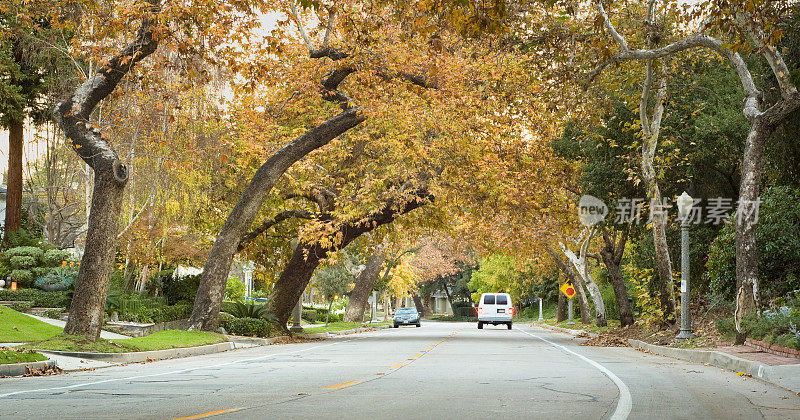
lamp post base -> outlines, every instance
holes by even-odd
[[[680,341],[688,339],[691,339],[696,337],[692,332],[691,330],[681,330],[677,336],[676,335],[676,339]]]
[[[294,325],[289,328],[290,332],[295,333],[302,333],[304,330],[302,326],[298,325]]]

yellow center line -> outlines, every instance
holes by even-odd
[[[419,353],[413,356],[414,358],[422,356],[422,353]]]
[[[349,382],[344,382],[339,384],[326,387],[323,389],[337,389],[355,385],[362,382],[363,381],[347,381]]]
[[[234,408],[232,409],[225,409],[217,410],[195,415],[185,417],[181,417],[172,419],[173,420],[183,420],[198,419],[218,415],[222,414],[229,413],[241,410],[241,408]]]
[[[391,368],[395,369],[401,367],[405,365],[405,363],[397,363],[399,364],[392,365]]]
[[[434,347],[432,345],[431,347],[427,347],[426,350],[428,351],[433,350]]]

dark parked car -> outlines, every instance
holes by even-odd
[[[418,311],[414,308],[402,308],[397,310],[394,316],[393,323],[394,321],[394,328],[397,328],[401,325],[414,325],[417,327],[421,327],[420,321],[420,317]]]

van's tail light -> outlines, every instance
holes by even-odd
[[[513,316],[514,312],[514,311],[513,307],[509,307],[508,309],[508,313]]]
[[[481,314],[483,313],[483,309],[482,307],[478,307],[478,313]]]

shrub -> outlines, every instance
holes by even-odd
[[[219,325],[227,330],[227,326],[235,317],[232,315],[226,312],[220,312],[218,318]]]
[[[15,310],[19,312],[25,312],[29,311],[32,307],[33,306],[30,301],[15,301],[9,305],[10,308]]]
[[[64,308],[49,308],[44,312],[44,316],[48,318],[55,319],[60,319]]]
[[[70,258],[70,253],[66,250],[56,249],[52,249],[44,252],[41,258],[42,264],[48,267],[57,267],[62,265],[62,263]]]
[[[760,318],[753,314],[748,315],[743,321],[743,327],[744,331],[749,337],[769,343],[800,349],[800,309],[794,309],[785,306],[774,311],[766,310]]]
[[[305,320],[310,323],[314,323],[316,322],[318,313],[315,309],[303,309],[302,312],[301,318]]]
[[[77,277],[77,271],[68,267],[56,267],[47,274],[37,278],[34,284],[38,288],[48,291],[62,291],[69,290]]]
[[[151,309],[151,317],[154,323],[159,323],[172,321],[186,319],[190,317],[193,309],[193,305],[187,304],[177,304],[179,305],[155,307]]]
[[[727,318],[723,318],[716,321],[716,328],[720,334],[726,337],[731,337],[736,334],[735,327],[734,319],[731,317]]]
[[[225,311],[237,318],[255,318],[268,320],[272,320],[276,317],[269,313],[267,306],[248,303],[234,302],[233,305],[226,309]]]
[[[64,307],[69,308],[71,303],[71,293],[67,292],[48,292],[36,289],[19,289],[16,291],[5,289],[0,291],[0,300],[9,301],[30,301],[34,307],[50,307],[48,308]]]
[[[25,287],[25,288],[33,286],[33,274],[30,270],[18,269],[14,269],[11,273],[11,277],[12,281],[16,281],[19,287]]]
[[[231,277],[227,279],[226,285],[225,296],[225,300],[234,301],[243,301],[245,297],[245,293],[246,289],[244,283],[239,281],[238,277]]]
[[[37,265],[37,259],[31,256],[21,255],[16,255],[9,258],[10,263],[13,268],[22,269],[27,269]]]
[[[166,297],[169,305],[173,305],[182,302],[194,302],[195,297],[200,281],[201,275],[189,276],[174,278],[172,270],[167,270],[157,273],[155,277],[160,278],[162,284],[164,296]]]
[[[458,306],[454,308],[454,315],[460,317],[477,317],[477,309],[470,306],[464,306],[458,307]],[[527,310],[533,308],[530,307],[525,309]],[[522,312],[525,313],[525,311]]]
[[[268,337],[272,330],[272,324],[269,322],[262,319],[254,318],[234,318],[232,319],[228,319],[225,326],[222,327],[230,334],[245,336],[249,336]]]
[[[8,249],[5,253],[5,257],[9,259],[19,256],[23,256],[32,257],[36,262],[43,256],[43,252],[41,248],[34,246],[21,246]]]

